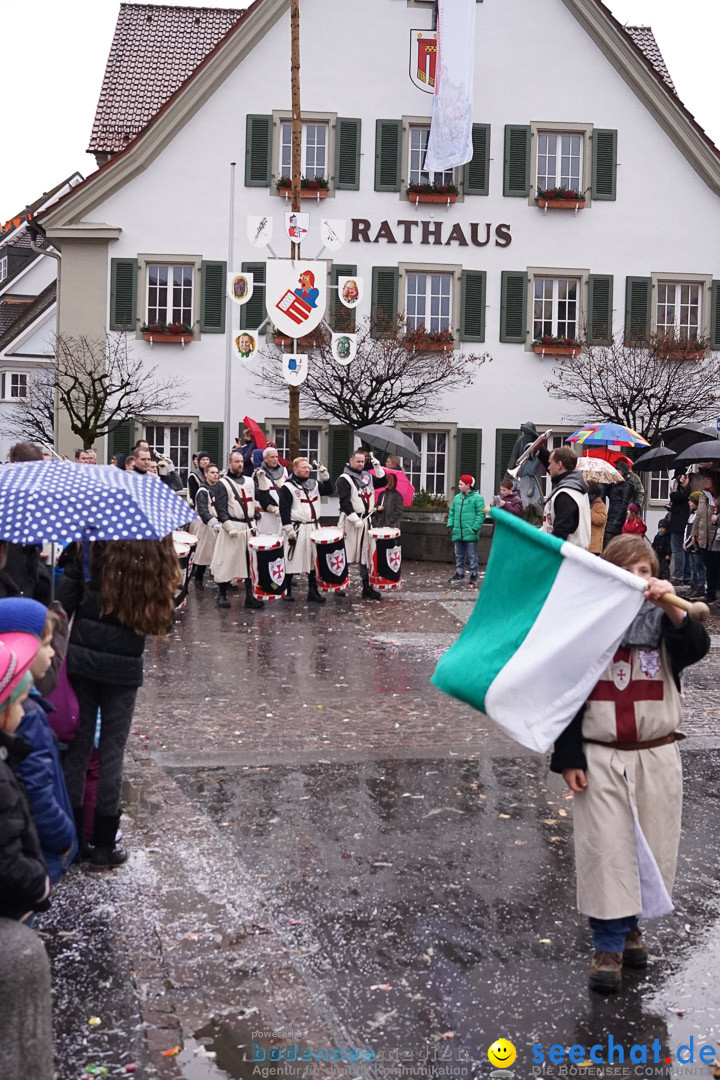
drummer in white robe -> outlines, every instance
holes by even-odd
[[[352,455],[343,472],[335,483],[341,511],[338,524],[344,530],[347,563],[358,563],[362,582],[362,597],[366,599],[381,600],[381,593],[370,586],[368,566],[369,558],[369,529],[373,526],[372,516],[375,509],[375,488],[384,488],[387,482],[384,470],[377,459],[371,453],[369,459],[374,469],[374,475],[365,469],[365,453],[358,449]]]
[[[280,464],[277,447],[269,445],[263,452],[263,462],[255,471],[254,475],[256,500],[262,509],[258,523],[258,534],[282,535],[282,525],[279,506],[281,488],[288,478],[288,470]]]
[[[285,540],[286,580],[286,600],[293,600],[292,591],[293,575],[305,572],[308,576],[308,602],[325,603],[325,599],[318,590],[314,565],[314,550],[310,536],[312,532],[320,527],[320,497],[332,494],[333,490],[328,471],[320,462],[317,467],[318,482],[310,477],[311,467],[308,458],[300,457],[293,460],[292,472],[280,490],[279,505],[283,532]]]
[[[218,481],[215,507],[221,528],[216,546],[211,569],[219,590],[217,600],[218,607],[228,608],[230,603],[227,593],[230,582],[244,579],[246,593],[245,608],[262,608],[265,604],[253,596],[249,569],[248,540],[255,531],[255,486],[252,477],[244,477],[244,456],[238,451],[231,451],[228,462],[228,472]]]
[[[208,461],[201,481],[195,489],[195,508],[200,518],[192,522],[193,532],[198,538],[197,543],[193,575],[196,587],[200,589],[204,588],[204,577],[207,567],[212,563],[217,535],[221,528],[215,508],[215,499],[218,489],[219,470],[217,465]]]

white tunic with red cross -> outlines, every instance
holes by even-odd
[[[604,920],[634,915],[655,916],[672,911],[671,893],[674,880],[680,832],[682,800],[682,773],[678,743],[637,750],[619,750],[586,741],[584,747],[587,763],[587,789],[573,798],[578,907],[582,913]],[[642,743],[672,734],[682,722],[682,703],[662,641],[656,649],[619,649],[585,704],[582,725],[583,738],[605,743]]]

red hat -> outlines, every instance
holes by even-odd
[[[472,475],[468,474],[464,474],[460,476],[460,481],[472,488],[475,486],[475,479]]]
[[[40,646],[40,641],[35,635],[16,632],[0,634],[0,706],[6,703],[29,669]]]

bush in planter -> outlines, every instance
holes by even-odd
[[[315,178],[309,179],[305,177],[301,177],[300,185],[302,190],[327,190],[329,185],[327,179],[323,178]],[[277,180],[277,188],[283,190],[292,188],[292,177],[284,175]]]
[[[427,331],[423,326],[413,330],[407,330],[402,339],[403,343],[406,347],[421,350],[424,345],[433,344],[440,344],[454,346],[454,336],[452,330],[434,331]]]
[[[422,490],[414,492],[412,507],[416,509],[438,511],[444,511],[448,509],[448,502],[444,495],[439,494]]]
[[[533,345],[537,347],[567,347],[580,348],[580,343],[576,340],[568,337],[560,336],[556,337],[550,336],[544,336],[544,337],[534,340]]]
[[[161,334],[184,335],[189,335],[193,333],[192,327],[185,323],[173,323],[169,324],[160,322],[162,323],[145,324],[140,327],[140,332],[158,335]]]
[[[585,197],[584,193],[570,188],[560,186],[555,188],[547,189],[538,188],[537,193],[537,199],[550,201],[557,200],[563,200],[584,201]]]
[[[427,194],[450,195],[456,196],[460,193],[458,187],[454,184],[418,183],[410,183],[407,188],[408,194]]]

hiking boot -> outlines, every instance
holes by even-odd
[[[595,950],[593,954],[589,975],[589,985],[590,989],[600,993],[617,993],[621,985],[623,957],[623,953],[613,953]]]
[[[264,608],[265,605],[264,602],[256,598],[251,594],[247,595],[244,604],[244,608],[255,609],[259,609]]]
[[[317,586],[314,582],[310,582],[308,586],[307,602],[311,602],[323,604],[326,603],[326,599],[320,592]]]
[[[126,862],[128,857],[127,852],[116,844],[120,815],[103,815],[96,812],[93,836],[93,849],[88,861],[89,869],[96,871],[112,869]]]
[[[704,586],[693,585],[689,594],[689,599],[699,599],[703,597],[705,593]]]
[[[478,574],[476,573],[471,573],[469,579],[469,584],[472,586],[477,585],[478,578]]]
[[[373,588],[368,584],[363,584],[361,595],[363,599],[367,599],[380,601],[382,598],[381,593]]]
[[[465,575],[460,573],[456,572],[451,579],[449,579],[450,583],[464,580]]]
[[[637,927],[626,936],[622,958],[623,966],[628,968],[641,969],[646,967],[648,962],[648,951],[643,941],[641,930]]]
[[[230,608],[231,604],[230,600],[225,592],[219,592],[216,601],[216,605],[221,608]]]

